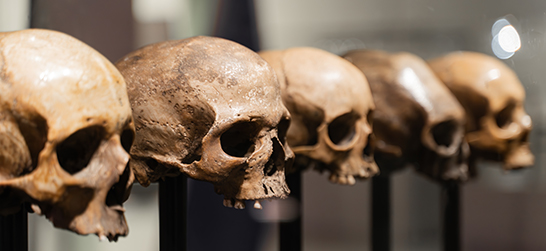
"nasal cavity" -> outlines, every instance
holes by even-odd
[[[448,147],[452,145],[454,141],[455,134],[457,131],[457,127],[458,125],[455,120],[448,120],[440,123],[434,126],[431,130],[432,135],[434,140],[438,146],[443,146]]]
[[[368,138],[367,143],[363,151],[363,157],[366,161],[370,161],[374,159],[373,158],[375,147],[375,139],[374,134],[370,133],[368,136]]]
[[[278,169],[277,167],[280,166],[284,166],[284,151],[279,141],[275,138],[273,138],[272,141],[273,147],[273,151],[269,159],[264,168],[264,175],[267,176],[272,176],[276,173]]]
[[[241,122],[234,124],[227,130],[223,133],[220,139],[222,148],[224,152],[231,156],[240,158],[244,157],[248,157],[254,152],[255,148],[255,142],[257,139],[260,127],[255,123],[251,122]]]

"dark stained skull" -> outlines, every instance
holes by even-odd
[[[427,65],[425,61],[418,57],[409,53],[389,53],[381,51],[362,50],[348,52],[344,57],[358,67],[367,76],[377,108],[374,114],[374,131],[377,141],[376,159],[382,172],[387,172],[401,168],[407,165],[412,165],[420,172],[435,180],[466,180],[468,176],[468,148],[463,139],[464,133],[464,110],[447,88],[442,84]]]

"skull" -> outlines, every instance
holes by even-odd
[[[108,60],[87,45],[67,35],[58,32],[43,30],[26,30],[0,34],[0,197],[13,198],[0,205],[0,211],[10,213],[24,201],[30,202],[35,212],[45,214],[56,227],[65,228],[80,234],[96,234],[102,239],[116,240],[119,235],[126,235],[128,231],[121,204],[127,198],[133,178],[129,168],[125,168],[129,158],[128,152],[134,133],[130,108],[122,76]]]
[[[532,125],[531,117],[524,110],[525,91],[514,72],[499,60],[483,54],[472,52],[455,52],[430,61],[429,64],[439,77],[458,99],[466,111],[467,123],[465,136],[471,148],[472,160],[480,157],[491,160],[503,161],[505,170],[520,168],[533,165],[534,157],[529,148],[528,138]]]
[[[468,168],[467,164],[468,150],[467,144],[463,141],[464,133],[464,110],[447,88],[442,84],[422,59],[409,53],[400,53],[392,54],[381,51],[358,50],[349,52],[344,57],[360,68],[368,79],[377,108],[374,114],[374,131],[377,141],[376,159],[382,171],[386,173],[403,167],[408,164],[412,164],[420,172],[435,180],[465,180],[468,175]]]
[[[165,176],[173,176],[183,173],[192,178],[213,183],[217,193],[224,195],[224,205],[237,208],[244,208],[243,200],[258,200],[254,207],[260,207],[259,200],[269,198],[285,198],[289,192],[285,179],[285,166],[295,156],[285,143],[286,132],[290,121],[290,115],[282,103],[278,81],[271,67],[255,53],[239,44],[224,39],[208,37],[195,37],[187,39],[153,44],[133,52],[123,58],[116,64],[128,83],[128,92],[135,119],[136,135],[131,153],[130,165],[140,183],[145,186]]]
[[[296,155],[296,162],[298,167],[314,166],[320,170],[326,169],[330,171],[330,181],[341,184],[355,184],[355,178],[367,178],[379,172],[373,157],[373,143],[371,139],[372,126],[371,115],[374,109],[374,104],[368,84],[363,74],[354,66],[339,56],[315,48],[293,48],[281,51],[266,51],[259,54],[271,64],[276,71],[281,85],[283,101],[291,113],[292,117],[292,124],[288,130],[287,140]]]

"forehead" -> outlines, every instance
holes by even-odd
[[[348,61],[336,55],[316,49],[306,48],[298,48],[286,50],[282,58],[284,71],[286,79],[286,91],[288,95],[295,94],[305,98],[305,101],[322,108],[329,113],[343,113],[352,110],[363,112],[373,106],[372,96],[366,79],[362,72]]]
[[[469,53],[458,53],[447,57],[441,62],[447,66],[450,72],[450,76],[453,80],[451,84],[466,88],[487,97],[497,100],[513,99],[518,100],[523,100],[525,93],[522,85],[514,71],[497,59],[484,55]]]
[[[160,90],[186,90],[192,97],[185,98],[183,102],[190,102],[195,99],[203,101],[210,105],[216,110],[218,116],[240,112],[248,113],[254,111],[258,114],[264,113],[264,109],[274,111],[282,109],[282,103],[280,99],[280,88],[275,74],[270,66],[260,57],[256,53],[241,45],[224,39],[208,37],[196,37],[188,39],[164,42],[148,46],[128,55],[116,64],[126,77],[132,98],[147,96],[146,90],[151,87]]]
[[[444,112],[443,109],[452,109],[459,108],[459,103],[449,90],[437,77],[434,73],[428,66],[424,60],[413,55],[404,53],[399,53],[392,56],[392,62],[397,74],[397,79],[396,83],[403,87],[406,92],[429,113],[440,113]]]
[[[28,30],[9,34],[0,39],[0,53],[3,60],[3,65],[1,69],[3,86],[9,89],[12,97],[17,104],[13,109],[34,110],[49,120],[48,123],[50,127],[55,127],[59,123],[68,123],[72,120],[87,116],[92,118],[98,116],[118,115],[121,111],[126,118],[129,107],[125,90],[125,84],[119,72],[101,55],[88,46],[73,38],[57,32],[38,30]]]

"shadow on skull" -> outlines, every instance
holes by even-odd
[[[118,61],[116,65],[127,81],[129,96],[135,120],[136,136],[130,154],[130,165],[140,183],[145,186],[164,177],[184,174],[192,178],[213,183],[217,194],[224,194],[224,205],[237,208],[244,208],[244,200],[259,200],[273,198],[285,198],[289,192],[285,179],[285,167],[290,165],[294,155],[285,142],[286,129],[290,121],[290,115],[282,103],[278,81],[271,67],[255,53],[243,46],[224,39],[208,37],[195,37],[187,39],[163,42],[147,46],[131,53]]]
[[[302,47],[278,51],[264,51],[259,53],[275,70],[280,82],[283,101],[292,116],[292,123],[288,129],[287,140],[296,155],[294,170],[308,168],[318,169],[319,171],[328,170],[330,174],[330,181],[341,184],[355,184],[355,178],[368,178],[379,172],[373,156],[372,115],[374,105],[369,87],[363,74],[354,66],[342,58],[338,56],[322,50]]]
[[[427,65],[425,61],[414,55],[407,53],[397,53],[393,54],[381,51],[363,50],[355,50],[347,53],[344,57],[358,67],[368,79],[377,109],[373,114],[374,128],[377,150],[375,156],[382,173],[386,174],[409,165],[413,166],[417,171],[434,180],[439,181],[451,180],[462,181],[468,179],[468,144],[463,140],[464,132],[464,110],[453,95],[449,91],[435,76]]]
[[[56,227],[64,228],[80,234],[96,234],[101,239],[117,240],[118,236],[125,236],[128,231],[121,204],[127,199],[134,178],[130,169],[126,168],[129,158],[128,153],[134,133],[132,118],[124,81],[117,69],[105,58],[87,45],[67,35],[52,31],[32,29],[0,34],[0,199],[0,213],[7,214],[20,210],[22,203],[29,204],[34,212],[45,215]]]

